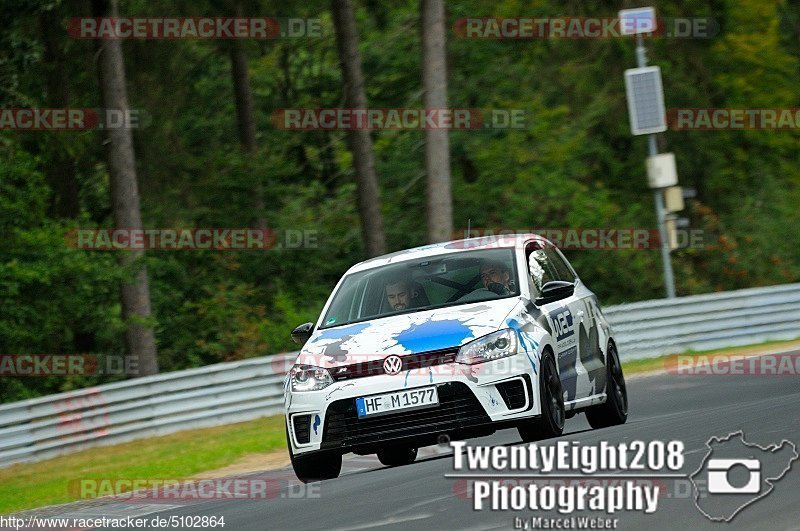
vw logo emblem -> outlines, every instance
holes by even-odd
[[[386,374],[390,375],[394,375],[399,373],[402,369],[402,360],[397,355],[393,355],[386,358],[383,364],[383,367]]]

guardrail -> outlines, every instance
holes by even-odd
[[[225,424],[248,420],[279,412],[283,404],[283,383],[286,365],[293,363],[294,355],[286,354],[225,363],[151,376],[17,402],[0,406],[0,467],[19,462],[32,461],[88,448],[166,434],[186,429]]]
[[[295,354],[285,354],[214,365],[152,376],[18,402],[0,406],[0,467],[20,462],[33,461],[88,448],[166,434],[186,429],[233,423],[278,413],[282,410],[284,375],[293,362]],[[794,284],[687,297],[639,302],[605,308],[604,313],[612,323],[623,361],[691,350],[703,350],[800,337],[800,284]]]
[[[800,283],[676,298],[645,301],[609,307],[603,311],[613,326],[622,360],[640,359],[693,350],[707,350],[760,343],[771,340],[786,340],[800,337]]]

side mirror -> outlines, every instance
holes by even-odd
[[[575,287],[573,283],[562,281],[550,281],[543,286],[541,296],[534,302],[539,306],[567,298],[573,295]]]
[[[291,338],[297,343],[301,345],[308,341],[313,332],[314,324],[315,323],[309,322],[297,326],[291,333]]]

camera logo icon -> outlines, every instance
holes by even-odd
[[[709,494],[755,494],[759,493],[761,484],[761,463],[756,459],[709,459],[707,464],[708,476],[707,490]],[[739,486],[734,486],[729,479],[730,474],[734,467],[744,466],[749,472],[749,477],[746,484]]]
[[[696,471],[688,476],[694,487],[694,503],[704,516],[715,522],[730,522],[739,512],[768,495],[776,488],[776,483],[789,473],[794,463],[800,460],[800,456],[794,443],[786,439],[764,446],[746,441],[743,433],[740,429],[725,436],[712,436],[706,443],[707,452]]]

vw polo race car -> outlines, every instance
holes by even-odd
[[[377,257],[351,267],[338,283],[316,322],[299,325],[291,336],[303,346],[285,381],[286,432],[292,464],[297,477],[305,482],[338,477],[344,453],[376,454],[383,465],[396,466],[414,462],[419,447],[445,441],[487,435],[498,429],[516,427],[524,442],[561,435],[565,419],[584,411],[593,428],[625,423],[628,415],[626,387],[611,328],[602,313],[595,295],[585,286],[561,252],[547,240],[532,234],[451,241]]]

